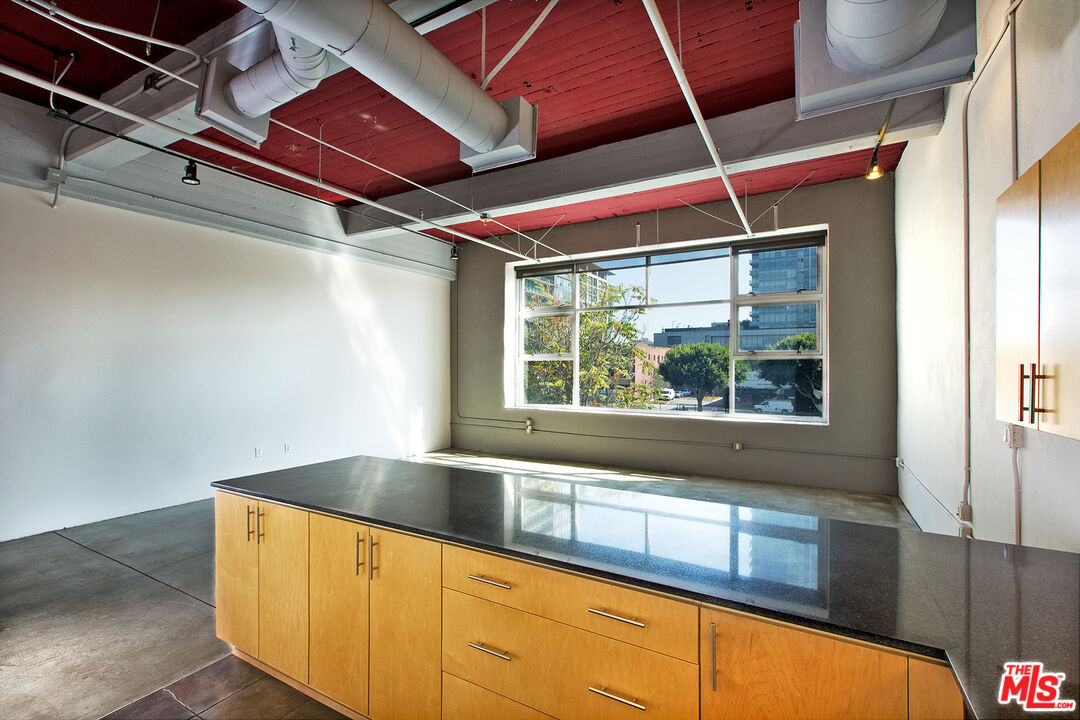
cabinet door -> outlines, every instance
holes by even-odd
[[[308,664],[308,512],[271,503],[259,501],[259,570],[258,577],[259,599],[259,660],[295,679],[306,683]]]
[[[316,690],[361,713],[368,713],[368,605],[367,528],[355,523],[312,513],[309,517],[310,556],[309,575],[310,637],[309,650],[309,685]]]
[[[925,661],[909,658],[909,720],[964,720],[964,701],[950,668]]]
[[[1040,339],[1040,362],[1042,373],[1050,376],[1041,382],[1040,406],[1048,411],[1039,415],[1039,430],[1080,440],[1080,297],[1080,157],[1080,126],[1074,129],[1042,159],[1041,251]]]
[[[249,655],[258,657],[259,643],[259,558],[255,535],[257,500],[218,491],[215,493],[216,605],[217,636]]]
[[[440,715],[441,657],[441,547],[438,543],[394,532],[372,528],[370,535],[369,557],[373,563],[370,587],[370,674],[369,715],[376,720],[438,720]]]
[[[999,197],[997,202],[996,259],[996,419],[1033,428],[1029,412],[1021,412],[1020,405],[1030,406],[1032,379],[1022,379],[1019,373],[1030,374],[1031,365],[1039,361],[1039,331],[1037,320],[1039,312],[1040,167],[1038,162]]]
[[[835,720],[866,718],[907,720],[907,658],[856,644],[729,613],[702,609],[701,720],[727,718],[745,720],[777,718]]]

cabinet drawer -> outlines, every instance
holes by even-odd
[[[675,720],[695,720],[698,716],[698,669],[697,665],[445,588],[443,592],[443,670],[456,676],[564,720],[630,720],[651,717]]]
[[[555,720],[549,716],[449,674],[443,673],[442,712],[441,720]]]
[[[691,662],[696,662],[698,655],[698,608],[693,605],[513,560],[444,544],[443,573],[444,587],[532,613]]]

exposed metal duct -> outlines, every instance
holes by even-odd
[[[341,59],[470,148],[478,152],[492,151],[507,136],[511,124],[507,112],[448,59],[380,0],[242,0],[246,5],[273,23],[339,55]]]
[[[910,59],[928,44],[938,27],[946,8],[947,0],[828,0],[826,5],[827,43],[828,53],[836,65],[851,73],[868,73],[894,67]]]
[[[329,63],[326,50],[276,24],[274,30],[278,49],[268,57],[230,80],[225,87],[226,97],[236,110],[250,118],[261,116],[316,87],[329,70]]]

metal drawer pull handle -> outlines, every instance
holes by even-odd
[[[251,509],[250,505],[246,505],[246,541],[249,542],[255,534],[251,526],[251,517],[253,513]]]
[[[497,657],[509,662],[512,659],[509,655],[492,650],[484,646],[484,643],[474,643],[470,642],[466,644],[472,648]]]
[[[373,537],[368,540],[368,571],[369,581],[373,579],[373,573],[375,569],[374,562],[374,547],[378,544]]]
[[[605,608],[595,609],[590,607],[586,609],[590,613],[632,625],[641,628],[645,628],[646,624],[635,619],[630,619],[606,612]]]
[[[602,696],[644,711],[647,710],[645,706],[636,702],[637,698],[627,699],[607,691],[606,685],[599,688],[589,686],[588,691],[598,694]]]
[[[362,538],[358,530],[355,534],[356,538],[355,545],[355,575],[359,577],[360,569],[365,563],[361,560],[361,546],[365,543],[365,538]]]
[[[468,579],[491,585],[508,590],[511,589],[511,585],[499,581],[486,578],[481,575],[474,575],[470,574],[466,576]]]
[[[710,659],[711,681],[711,689],[715,692],[717,688],[717,674],[716,651],[716,630],[715,623],[710,623]]]
[[[262,527],[262,520],[265,516],[265,513],[257,510],[256,513],[256,543],[261,545],[261,539],[265,537]]]

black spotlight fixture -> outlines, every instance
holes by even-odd
[[[189,160],[186,166],[184,175],[181,179],[183,183],[190,185],[196,186],[200,185],[201,182],[197,176],[197,165],[193,160]]]

